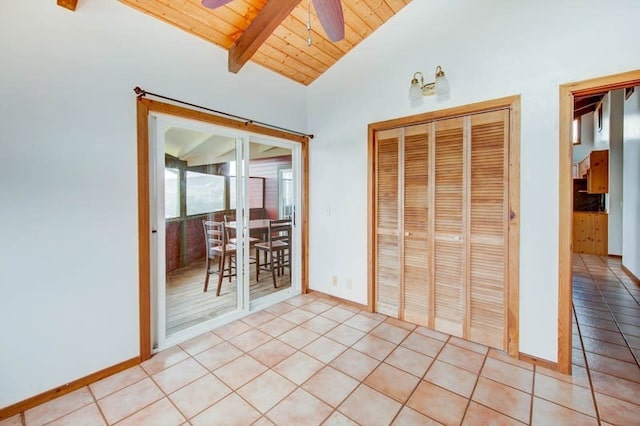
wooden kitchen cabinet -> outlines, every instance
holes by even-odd
[[[608,256],[608,215],[603,212],[573,212],[573,252],[578,253],[593,254],[603,256]]]
[[[587,192],[593,194],[601,194],[608,193],[608,167],[609,161],[608,150],[603,150],[601,151],[592,151],[589,156],[587,175]]]

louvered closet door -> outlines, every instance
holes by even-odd
[[[403,170],[404,174],[402,179],[403,189],[403,250],[402,254],[403,266],[403,289],[402,293],[403,307],[403,318],[408,321],[426,326],[428,325],[430,302],[429,267],[430,261],[429,238],[429,131],[430,125],[419,125],[410,127],[404,129]]]
[[[381,313],[395,317],[398,317],[400,286],[400,240],[399,235],[400,229],[399,206],[399,151],[401,130],[391,130],[376,133],[376,156],[375,160],[376,168],[376,222],[375,226],[376,250],[376,262],[375,266],[376,284],[375,292],[376,302],[376,310]]]
[[[465,294],[464,290],[465,274],[465,248],[464,233],[465,229],[464,218],[465,207],[464,156],[464,118],[457,118],[435,122],[435,157],[433,162],[435,174],[433,202],[434,208],[434,313],[433,311],[435,329],[457,336],[462,337],[465,314]]]
[[[470,183],[469,230],[470,240],[469,255],[468,338],[496,348],[506,348],[507,289],[506,283],[508,260],[507,256],[508,220],[508,157],[509,113],[505,110],[471,116]]]

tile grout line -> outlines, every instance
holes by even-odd
[[[92,398],[93,402],[88,403],[65,413],[45,422],[43,425],[44,426],[48,425],[65,417],[89,406],[92,404],[96,404],[97,406],[97,402],[95,399],[88,386],[84,386],[76,390],[75,392],[82,389],[86,387],[90,394]],[[24,415],[24,423],[26,426],[26,416],[25,412],[20,413]],[[22,415],[21,418],[22,421]]]
[[[406,400],[396,414],[392,420],[392,422],[396,420],[400,412],[406,407],[413,410],[412,408],[407,406],[408,401],[412,398],[422,381],[426,381],[425,378],[428,373],[431,369],[437,359],[451,339],[451,335],[448,335],[447,339],[443,343],[442,347],[438,350],[437,354],[433,358],[433,360],[420,378],[413,390],[409,395]],[[413,331],[406,336],[398,345],[399,346],[418,328],[416,327]],[[419,413],[432,420],[437,421],[424,413],[418,411]],[[433,338],[429,336],[424,336],[427,337]],[[441,387],[435,384],[433,384],[436,386]],[[422,355],[429,356],[424,354]]]
[[[228,343],[238,350],[242,351],[243,355],[241,355],[226,363],[218,367],[218,369],[223,367],[233,361],[245,355],[249,356],[252,359],[261,364],[268,369],[240,386],[236,389],[233,389],[226,384],[226,383],[216,376],[214,372],[209,370],[203,365],[204,368],[211,374],[231,389],[231,393],[203,409],[190,419],[194,418],[210,408],[217,404],[222,400],[229,397],[229,395],[234,394],[250,406],[256,410],[260,415],[252,424],[258,421],[262,418],[264,418],[271,422],[267,414],[269,412],[279,405],[279,404],[298,390],[301,389],[304,391],[301,386],[274,370],[270,367],[253,357],[250,352],[274,340],[276,340],[281,343],[285,345],[290,347],[295,350],[292,354],[288,356],[275,365],[277,365],[287,359],[299,352],[305,347],[311,344],[324,335],[319,334],[319,336],[311,341],[306,345],[299,349],[292,346],[278,339],[281,336],[287,333],[297,327],[302,327],[306,330],[313,331],[308,329],[300,324],[295,325],[295,327],[284,332],[275,337],[267,333],[271,338],[270,340],[252,349],[248,352],[230,342],[231,339],[238,337],[250,331],[255,330],[261,331],[255,326],[248,324],[241,319],[242,322],[252,328],[232,337],[227,340],[223,338],[223,341]],[[259,408],[255,406],[238,392],[238,390],[253,381],[267,373],[269,370],[281,377],[295,385],[294,389],[278,401],[274,406],[270,407],[267,411],[263,413]],[[320,316],[320,313],[316,313],[309,311],[304,311],[309,312],[316,314],[304,322]],[[287,321],[279,315],[276,315],[277,317],[271,320],[280,319]],[[296,309],[302,309],[300,308],[306,304],[297,307],[293,305]],[[329,330],[327,332],[338,326],[337,325]],[[292,324],[296,324],[294,322],[290,321]],[[308,304],[314,302],[309,302]]]
[[[109,425],[109,422],[108,422],[104,413],[102,409],[98,403],[98,400],[95,395],[93,391],[90,387],[91,386],[87,386],[87,388],[90,393],[99,412],[105,422],[105,424]]]
[[[260,345],[248,352],[243,349],[236,346],[230,340],[243,335],[253,330],[256,330],[264,333],[255,326],[248,324],[241,319],[238,320],[250,328],[236,335],[232,336],[227,339],[214,333],[213,334],[223,340],[216,345],[212,346],[192,355],[181,347],[180,348],[192,359],[208,372],[204,375],[197,378],[172,392],[174,393],[181,389],[210,374],[231,390],[228,394],[199,411],[190,417],[187,416],[174,404],[169,395],[165,395],[190,424],[191,420],[225,399],[234,394],[253,408],[260,414],[259,418],[256,421],[263,417],[266,417],[266,413],[263,413],[249,401],[248,401],[237,392],[237,390],[271,370],[272,369],[260,361],[251,356],[249,352],[263,345]],[[245,355],[266,367],[268,369],[235,389],[232,388],[212,371],[200,362],[195,356],[209,350],[223,343],[227,343],[236,349],[242,352],[242,354],[232,359],[217,367],[216,370],[220,369]],[[278,338],[266,333],[270,337],[269,341],[262,343],[266,344]],[[287,397],[296,390],[295,388],[291,393],[287,394]],[[163,393],[164,393],[164,389],[160,388]],[[286,332],[279,334],[281,335],[287,333]],[[280,316],[276,316],[276,318],[281,318]],[[281,342],[288,346],[285,342]]]
[[[595,396],[595,391],[589,366],[589,362],[586,355],[581,331],[578,317],[574,307],[572,305],[572,312],[574,316],[575,322],[575,326],[578,330],[578,335],[580,340],[582,356],[583,356],[585,364],[585,368],[589,382],[589,385],[596,415],[596,419],[599,425],[601,424],[601,420],[597,400]],[[586,269],[590,276],[594,286],[597,288],[597,286],[582,256],[580,257]]]
[[[346,375],[351,378],[358,381],[358,385],[348,394],[344,397],[340,403],[335,407],[331,407],[333,411],[329,415],[324,421],[330,417],[336,412],[339,414],[344,416],[357,424],[359,423],[356,420],[341,412],[338,409],[345,401],[349,399],[358,388],[362,385],[370,387],[364,383],[365,380],[387,359],[400,345],[417,327],[415,327],[398,343],[391,342],[385,339],[379,338],[385,341],[396,345],[394,349],[382,360],[371,357],[380,363],[374,368],[375,369],[361,380],[354,377],[346,373],[336,369],[336,371]],[[369,356],[352,347],[357,343],[365,337],[371,334],[369,333],[374,330],[382,324],[386,323],[386,319],[385,319],[380,322],[374,327],[367,332],[354,328],[354,330],[365,333],[365,334],[349,346],[332,360],[331,362],[344,353],[348,350],[351,349],[357,352]],[[347,319],[339,325],[344,325],[348,327],[353,328],[344,323],[360,313],[356,313],[356,314]],[[304,382],[306,383],[318,374],[323,368],[322,368]],[[404,406],[403,404],[392,420],[395,419]],[[336,368],[331,367],[329,363],[324,363],[326,367]],[[383,395],[395,401],[398,401],[386,395]],[[391,318],[391,317],[386,316],[386,318]],[[373,389],[374,391],[378,392],[377,390]],[[327,337],[328,338],[333,341],[334,340]],[[376,335],[372,337],[377,337]],[[336,342],[341,344],[341,342]],[[335,328],[339,326],[333,327]]]
[[[279,362],[281,362],[298,353],[302,353],[320,362],[325,366],[316,372],[306,380],[300,385],[283,376],[272,368],[251,356],[249,352],[244,351],[243,349],[236,346],[229,341],[252,330],[247,330],[244,332],[232,337],[227,340],[223,338],[223,342],[224,341],[230,344],[234,347],[242,351],[244,355],[247,355],[261,364],[265,366],[267,370],[256,377],[250,380],[246,383],[241,386],[237,389],[233,390],[230,394],[235,394],[258,412],[260,416],[256,421],[261,420],[259,419],[264,418],[270,421],[267,413],[271,411],[283,401],[298,390],[303,390],[301,391],[307,392],[302,386],[314,377],[323,369],[330,365],[318,359],[313,356],[301,350],[317,341],[327,333],[332,330],[343,324],[348,327],[344,322],[339,322],[327,317],[320,314],[334,308],[334,307],[338,307],[341,305],[337,305],[332,305],[332,307],[320,313],[317,313],[304,310],[307,312],[314,313],[315,315],[307,320],[303,322],[303,323],[308,321],[319,316],[322,316],[322,318],[328,319],[336,322],[337,324],[329,329],[323,334],[317,333],[318,337],[315,338],[300,348],[296,348],[278,339],[281,336],[292,330],[293,328],[282,333],[275,337],[270,334],[271,339],[263,344],[266,344],[274,340],[276,340],[281,343],[292,348],[296,351],[284,359]],[[241,395],[237,391],[242,387],[259,377],[265,374],[269,370],[295,385],[294,389],[281,399],[272,407],[264,413]],[[200,414],[219,402],[220,401],[216,401],[215,403],[207,407],[192,417],[192,418]],[[316,333],[316,331],[310,329],[305,327],[301,324],[297,324],[294,328],[301,327],[306,330],[312,332]],[[322,421],[325,421],[338,409],[330,406],[332,405],[328,404],[332,409],[331,413]],[[362,312],[358,312],[351,316],[344,321],[347,321]],[[249,324],[244,323],[253,329],[254,330],[262,331],[257,328]],[[217,377],[214,372],[209,370],[203,364],[203,367],[213,375]],[[315,396],[316,395],[310,394],[315,398],[316,398],[326,404],[326,402]],[[338,356],[343,353],[352,346],[347,346],[345,350],[341,352]],[[227,363],[217,368],[221,368],[233,361],[233,359]],[[281,316],[277,315],[274,319],[279,318],[285,320]],[[304,304],[303,305],[295,307],[297,309],[301,309]],[[384,322],[384,320],[378,324],[375,328],[379,325]],[[259,345],[258,347],[251,349],[252,350],[256,349],[262,345]],[[324,337],[333,341],[335,340],[326,337]],[[242,355],[238,357],[234,358],[234,360],[241,357]],[[368,333],[367,333],[361,337],[365,337]],[[361,330],[354,329],[354,330],[361,331]],[[343,343],[337,342],[335,342],[341,344]],[[354,344],[358,342],[356,341]],[[225,398],[229,396],[227,395]]]
[[[175,404],[168,395],[165,391],[156,381],[150,374],[149,378],[153,383],[161,392],[164,396],[184,418],[188,422],[190,421]],[[136,414],[149,407],[154,404],[163,399],[164,398],[160,398],[141,408],[135,412],[117,421],[116,424],[124,420],[124,419],[132,417]],[[200,379],[203,375],[182,386],[174,391],[175,392]],[[157,374],[168,369],[185,361],[190,358],[187,358],[154,374]],[[191,355],[185,351],[189,357],[191,357]]]
[[[360,383],[367,386],[364,382],[372,373],[390,357],[392,353],[399,348],[402,344],[404,342],[416,331],[419,326],[415,325],[404,338],[397,343],[395,348],[382,360],[381,360],[379,365],[368,375]],[[415,391],[419,386],[424,376],[431,366],[432,362],[423,375],[418,381],[411,392],[403,403],[401,403],[400,407],[392,419],[391,418],[390,424],[392,424],[397,418],[405,407],[407,402],[408,402]],[[390,364],[386,364],[392,367],[397,368]],[[380,324],[371,330],[372,331],[380,325]],[[386,322],[386,320],[381,323],[381,324]],[[398,368],[399,370],[404,371],[404,370]],[[407,348],[403,346],[403,348],[409,349]],[[370,333],[370,332],[366,334],[368,335]],[[443,349],[441,347],[440,351]],[[346,400],[348,398],[345,398],[345,402]],[[412,374],[407,372],[405,373]],[[392,317],[387,317],[390,318]],[[443,347],[444,349],[444,344]],[[435,362],[435,357],[434,360]]]
[[[533,425],[533,413],[534,407],[535,391],[535,387],[537,371],[537,365],[534,364],[533,367],[532,376],[531,397],[530,410],[529,421],[529,425]]]
[[[330,367],[341,373],[346,375],[354,380],[358,381],[358,385],[348,394],[344,397],[340,403],[335,407],[330,407],[333,409],[329,416],[322,421],[324,422],[336,412],[344,416],[357,424],[360,424],[356,420],[341,412],[338,409],[343,403],[349,399],[358,388],[362,385],[366,386],[370,388],[371,387],[367,385],[363,382],[385,361],[393,351],[399,347],[401,342],[402,342],[413,332],[411,331],[400,342],[396,346],[382,361],[372,357],[370,358],[374,359],[380,363],[366,376],[361,380],[354,377],[333,367],[331,367],[329,363],[324,363],[325,367]],[[365,334],[349,346],[332,360],[331,362],[344,353],[348,350],[351,349],[355,351],[364,355],[369,356],[352,347],[357,343],[367,336],[369,336],[371,332],[382,324],[386,323],[386,319],[381,321],[375,326],[367,332],[365,332],[362,330],[351,327],[344,323],[347,321],[361,313],[359,312],[344,321],[339,325],[344,325],[360,332],[366,333]],[[318,374],[318,373],[325,368],[321,368],[308,379],[303,383],[306,383]],[[393,421],[397,416],[401,410],[404,406],[403,404],[400,409],[396,415],[392,420]],[[385,339],[380,339],[386,342],[393,343]],[[396,400],[386,395],[383,395],[385,396],[395,401]],[[377,390],[373,389],[374,391],[378,392]],[[334,340],[327,337],[328,338],[333,341]],[[365,312],[364,310],[360,312]],[[336,342],[341,344],[341,342]],[[313,396],[317,398],[314,394]],[[337,328],[337,326],[333,328]]]
[[[580,339],[581,345],[581,351],[584,358],[585,366],[585,370],[586,370],[589,382],[589,388],[594,406],[594,408],[596,415],[596,419],[599,425],[601,424],[601,420],[597,400],[595,394],[595,390],[592,379],[591,374],[591,370],[589,366],[589,362],[587,358],[582,340],[582,336],[580,330],[577,318],[576,319],[576,326],[578,329],[578,334]]]
[[[358,385],[342,399],[339,404],[335,407],[330,407],[333,409],[329,415],[325,420],[324,418],[323,424],[329,417],[333,416],[333,414],[337,413],[343,416],[357,424],[360,424],[354,419],[353,419],[347,415],[339,411],[338,410],[338,406],[339,407],[352,395],[360,386],[361,385],[367,386],[364,382],[371,374],[370,372],[369,375],[368,375],[361,380],[359,380]],[[363,336],[354,342],[338,355],[332,360],[329,362],[331,362],[350,349],[352,349],[355,351],[362,353],[356,349],[353,349],[353,345],[354,345],[364,338],[369,335],[369,333],[377,328],[382,324],[386,322],[386,320],[384,320],[370,330]],[[325,364],[325,367],[317,371],[313,376],[309,377],[305,382],[306,383],[314,377],[321,371],[325,368],[330,366],[329,364]],[[342,371],[338,370],[333,367],[330,367],[339,372],[355,379],[355,377],[350,376]],[[359,314],[356,314],[352,316],[345,320],[345,322],[349,320]],[[399,342],[390,354],[397,349],[400,345]],[[380,366],[384,361],[380,361],[380,363],[372,372]],[[347,325],[343,322],[341,322],[340,325],[344,325],[346,327],[350,327]],[[354,327],[354,330],[361,331],[363,330],[355,329]],[[326,338],[335,341],[329,337]],[[386,359],[390,356],[388,355],[387,355]],[[404,340],[403,338],[401,342],[405,341]],[[339,327],[337,326],[333,328],[335,328]],[[383,340],[387,341],[388,340],[382,339]],[[400,410],[398,410],[399,414]],[[408,333],[411,334],[411,333],[412,332]],[[399,408],[402,409],[402,408],[403,407]],[[339,343],[341,342],[336,342]],[[397,417],[397,412],[396,415]],[[393,418],[392,421],[393,423]]]
[[[240,336],[252,330],[262,331],[255,327],[244,322],[241,317],[240,321],[250,328],[236,335],[232,336],[227,339],[211,331],[213,335],[217,336],[218,338],[222,339],[222,342],[202,350],[196,353],[192,354],[183,349],[180,345],[175,345],[188,355],[188,357],[153,374],[156,374],[181,363],[190,358],[203,368],[206,372],[205,374],[187,383],[173,391],[172,394],[210,374],[226,386],[231,390],[228,394],[201,410],[192,416],[190,418],[178,408],[170,397],[157,383],[149,374],[149,377],[181,415],[190,423],[190,420],[194,418],[229,396],[229,395],[234,394],[246,402],[259,413],[261,414],[259,418],[264,416],[259,409],[246,400],[225,382],[218,377],[215,373],[204,365],[195,357],[200,354],[224,343],[227,343],[236,349],[240,350],[243,354],[229,360],[216,368],[216,370],[225,366],[245,355],[249,356],[250,358],[263,365],[269,370],[270,368],[254,358],[247,352],[233,344],[230,340]],[[263,344],[268,343],[276,338],[266,333],[272,338]],[[255,379],[253,378],[241,386],[243,386]],[[256,377],[259,377],[267,371],[265,371]],[[277,318],[281,318],[278,315]]]
[[[323,367],[321,368],[304,381],[301,385],[296,385],[296,389],[289,394],[283,398],[275,405],[268,411],[270,411],[274,408],[281,402],[290,396],[294,392],[299,389],[303,391],[308,393],[319,400],[324,403],[332,409],[328,416],[323,419],[321,423],[323,423],[335,413],[337,412],[353,421],[354,420],[343,414],[338,411],[338,407],[334,407],[330,404],[324,401],[315,395],[307,391],[302,387],[305,383],[309,382],[312,378],[317,376],[321,371],[330,366],[329,363],[325,363],[325,362],[314,357],[314,356],[302,351],[302,350],[310,345],[320,339],[320,337],[324,337],[330,340],[339,344],[343,344],[325,336],[329,332],[333,330],[341,325],[345,325],[347,327],[354,328],[345,324],[345,322],[360,314],[360,312],[358,312],[346,319],[342,322],[335,321],[334,319],[323,316],[321,312],[315,316],[322,316],[322,317],[336,322],[338,324],[321,334],[318,333],[319,337],[313,340],[306,345],[299,349],[296,349],[297,352],[301,352],[317,360],[323,364]],[[341,355],[349,349],[356,343],[362,339],[360,338],[350,346],[344,345],[346,349],[339,353],[334,359]],[[346,396],[340,404],[346,400],[353,392]],[[299,326],[304,328],[310,331],[314,332],[316,331],[308,329],[300,324]],[[333,308],[331,308],[322,312],[326,312]],[[266,414],[265,412],[264,416],[269,420]],[[367,332],[362,338],[369,334]],[[357,329],[356,329],[353,330],[362,331]]]
[[[629,361],[612,356],[612,355],[595,352],[584,347],[584,340],[582,340],[583,347],[583,351],[592,354],[606,358],[616,361],[624,362],[630,364],[637,364],[640,368],[640,362],[634,354],[632,348],[628,345],[627,340],[623,337],[623,339],[627,344],[623,345],[587,336],[584,336],[584,339],[589,339],[609,345],[618,346],[618,347],[628,349],[631,354],[633,361]],[[610,373],[605,373],[617,377],[619,377],[614,374]],[[613,333],[617,332],[610,330],[606,330]],[[604,330],[603,328],[598,330]],[[583,337],[581,334],[581,340]]]
[[[482,370],[483,370],[487,360],[490,348],[488,346],[482,363],[482,365],[478,371],[474,385],[472,390],[467,401],[467,404],[461,420],[461,425],[468,414],[469,408],[471,405],[472,399],[478,385],[479,380],[481,376]]]
[[[246,323],[240,319],[241,322],[250,328],[228,339],[222,338],[214,333],[211,334],[221,338],[221,341],[217,344],[201,350],[196,353],[191,354],[178,345],[178,348],[186,353],[187,357],[154,373],[157,374],[183,362],[190,358],[203,368],[205,372],[202,376],[198,377],[174,390],[172,394],[188,386],[201,379],[209,374],[217,378],[214,372],[203,365],[196,357],[202,353],[212,349],[224,342],[241,351],[241,355],[217,367],[216,370],[225,366],[244,355],[248,355],[252,359],[265,366],[267,370],[243,384],[236,389],[230,389],[230,392],[194,415],[189,419],[174,403],[170,397],[149,373],[141,367],[144,374],[144,377],[129,384],[122,388],[103,396],[101,399],[116,393],[143,380],[147,377],[150,378],[152,383],[159,388],[162,394],[186,420],[188,424],[191,419],[196,417],[217,404],[221,401],[233,394],[245,402],[260,414],[256,421],[265,420],[270,421],[266,414],[276,407],[283,401],[299,390],[307,391],[303,389],[304,384],[308,383],[312,378],[317,376],[319,372],[330,366],[330,363],[345,352],[350,349],[362,354],[367,355],[365,352],[361,352],[357,349],[352,347],[368,336],[375,337],[396,346],[381,360],[375,359],[379,362],[375,368],[361,380],[356,379],[358,383],[354,389],[339,403],[330,411],[328,416],[321,421],[326,422],[331,416],[337,413],[350,419],[350,417],[340,412],[338,408],[353,395],[356,389],[363,385],[380,393],[390,399],[395,401],[399,401],[383,392],[378,391],[364,382],[383,364],[390,365],[385,362],[397,349],[401,347],[405,349],[420,353],[402,345],[411,335],[415,334],[434,339],[433,337],[416,332],[419,328],[415,326],[411,329],[404,329],[408,331],[406,336],[398,343],[370,334],[383,324],[388,324],[396,327],[403,328],[387,322],[386,319],[391,317],[384,316],[385,318],[350,345],[344,345],[346,348],[330,361],[326,362],[320,360],[311,354],[308,354],[302,350],[311,345],[322,337],[329,339],[339,344],[343,344],[325,335],[342,325],[353,329],[360,332],[364,332],[345,324],[345,322],[360,314],[366,313],[366,311],[360,311],[355,313],[348,311],[354,314],[343,321],[338,321],[322,315],[332,309],[341,307],[341,304],[333,305],[328,309],[319,313],[308,311],[302,307],[316,301],[321,302],[325,302],[321,297],[303,304],[299,306],[291,305],[294,309],[300,309],[315,315],[302,322],[305,323],[319,317],[337,322],[335,325],[322,333],[318,333],[319,336],[308,342],[303,346],[299,348],[294,347],[279,339],[279,338],[293,329],[288,330],[276,336],[266,333],[271,339],[254,348],[249,351],[245,351],[229,341],[253,330],[256,330],[265,333],[257,328],[262,324],[255,326]],[[295,350],[292,354],[280,361],[280,363],[296,353],[301,353],[319,361],[322,365],[319,370],[312,375],[299,385],[293,382],[257,359],[252,356],[250,352],[273,341],[276,341]],[[238,393],[238,390],[267,373],[269,370],[287,380],[295,385],[292,391],[278,401],[278,402],[263,413],[247,400]],[[435,339],[443,343],[442,347],[438,350],[436,355],[432,359],[432,361],[421,377],[415,376],[419,379],[416,385],[400,407],[391,421],[396,421],[402,411],[405,407],[410,408],[407,404],[414,394],[422,381],[426,381],[425,377],[433,367],[436,361],[440,361],[449,365],[457,366],[444,360],[439,360],[438,358],[449,344],[461,349],[472,350],[462,346],[458,346],[453,340],[452,335],[447,335],[446,340]],[[599,425],[601,422],[597,402],[595,398],[595,391],[591,377],[591,372],[586,357],[586,353],[581,328],[577,317],[578,315],[574,306],[573,313],[578,331],[577,333],[581,343],[582,355],[585,359],[586,368],[589,379],[589,384],[596,413],[596,417]],[[490,357],[500,362],[506,362],[489,355],[491,348],[487,348],[487,350],[484,354],[483,362],[476,376],[474,385],[470,395],[467,399],[467,403],[461,421],[467,417],[470,406],[480,378],[483,370],[487,362]],[[533,402],[535,398],[535,391],[536,375],[538,374],[537,367],[533,366],[532,372],[533,376],[531,392],[531,403],[529,413],[529,424],[533,419]],[[587,272],[591,278],[591,286],[596,288],[606,305],[608,310],[602,312],[608,312],[613,316],[612,312],[607,299],[603,296],[603,291],[596,282],[592,274],[585,265]],[[129,415],[118,420],[118,423],[132,417],[145,409],[161,400],[161,398],[141,408]],[[102,418],[106,421],[104,413],[100,407],[93,391],[87,386],[94,402],[97,406]],[[87,407],[89,404],[57,418],[51,421],[55,421],[63,417]],[[299,323],[294,328],[300,327],[302,329],[315,333],[316,331],[308,328]],[[26,425],[25,411],[22,411],[20,417],[22,425]],[[433,383],[434,386],[444,389],[457,395],[457,393]],[[513,389],[521,390],[510,385],[499,382],[496,382]],[[624,336],[616,319],[615,322],[618,328],[620,334]],[[281,319],[281,316],[270,313],[276,317],[270,320]],[[508,416],[497,409],[495,411],[503,415]],[[566,407],[572,411],[582,413],[579,411]],[[430,417],[419,411],[418,412],[428,418]],[[313,396],[321,401],[323,400],[308,392]],[[400,368],[401,372],[406,370]],[[468,371],[465,367],[461,369]],[[516,365],[514,367],[523,368]],[[348,373],[347,377],[352,377]],[[553,400],[549,402],[555,403]],[[495,410],[490,407],[488,409]],[[483,404],[477,403],[483,406]],[[634,356],[635,354],[631,351]],[[487,378],[489,380],[494,380]]]
[[[640,306],[640,300],[636,299],[636,296],[634,296],[625,283],[620,277],[620,275],[610,267],[608,263],[604,262],[607,266],[607,267],[614,275],[625,289],[632,299]],[[625,278],[629,278],[628,274],[623,270],[620,267],[620,271],[622,275],[623,273]],[[622,262],[620,260],[620,266],[622,266]]]
[[[504,416],[517,422],[522,423],[520,420],[510,415],[482,403],[477,401],[471,401],[490,410],[498,413]],[[497,381],[490,378],[484,377],[487,380],[498,384],[515,390],[527,394],[529,393],[513,387],[509,385]],[[560,405],[552,401],[548,401],[556,405]],[[563,407],[575,411],[567,407],[562,406]],[[533,374],[534,370],[531,370]],[[531,394],[533,397],[533,392]]]
[[[608,302],[602,293],[602,291],[594,278],[592,272],[587,268],[587,269],[595,287],[597,288],[600,294],[603,299],[608,312],[609,312],[613,319],[613,321],[618,329],[618,331],[625,342],[634,359],[635,359],[636,364],[640,369],[640,360],[636,356],[635,352],[632,350],[628,340],[612,310]],[[613,274],[613,272],[600,256],[600,259]],[[581,342],[582,344],[582,337]],[[586,360],[586,353],[585,358]],[[584,345],[583,348],[584,351]]]
[[[603,296],[608,310],[612,316],[616,325],[619,330],[622,337],[636,362],[639,368],[640,366],[640,360],[634,351],[632,350],[626,335],[625,334],[622,329],[615,314],[611,308],[608,300]],[[624,288],[628,294],[636,303],[640,310],[640,303],[635,298],[624,283],[611,267],[607,263],[603,261],[607,267],[613,274],[619,282]],[[596,283],[596,285],[601,293],[603,292]]]
[[[325,368],[328,367],[335,369],[334,367],[331,367],[330,363],[348,350],[351,349],[357,352],[369,356],[352,347],[357,343],[367,336],[369,336],[371,332],[380,326],[381,324],[386,323],[386,319],[382,320],[375,326],[367,332],[350,326],[346,324],[346,322],[365,311],[361,311],[357,313],[346,319],[338,325],[332,328],[320,336],[325,336],[325,334],[341,325],[343,325],[347,327],[352,328],[357,331],[365,333],[362,337],[358,338],[355,342],[348,346],[346,344],[346,349],[339,354],[335,357],[329,363],[325,363],[321,360],[317,360],[324,364],[324,367],[319,370],[306,380],[303,384],[309,381]],[[379,362],[378,366],[370,373],[361,380],[349,375],[349,374],[336,369],[336,371],[346,375],[351,378],[358,381],[358,385],[348,394],[344,397],[340,403],[335,407],[334,407],[327,403],[327,405],[331,406],[332,410],[330,414],[323,420],[323,423],[330,417],[335,413],[337,413],[358,424],[356,420],[341,412],[338,409],[345,401],[349,399],[358,388],[362,385],[369,387],[364,382],[388,357],[396,349],[400,346],[399,342],[394,349],[381,361],[375,358],[371,357]],[[405,340],[411,333],[410,331],[401,342]],[[329,337],[325,337],[337,343],[343,344],[334,340]],[[389,342],[387,339],[380,339],[390,343],[395,343],[393,342]],[[315,397],[323,401],[316,396],[312,394]],[[315,359],[317,358],[310,355]],[[301,347],[300,351],[303,349]],[[396,415],[399,413],[400,409]],[[368,317],[366,318],[373,319]],[[302,388],[302,385],[299,386]],[[372,390],[376,391],[375,389]]]

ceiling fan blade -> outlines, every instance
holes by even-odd
[[[202,5],[208,8],[213,9],[220,7],[232,1],[233,0],[202,0]]]
[[[336,42],[342,40],[345,34],[345,29],[343,12],[341,4],[341,0],[312,0],[318,17],[328,37],[332,42]]]

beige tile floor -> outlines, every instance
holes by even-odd
[[[270,425],[333,425],[528,424],[551,425],[640,424],[640,289],[621,270],[619,261],[590,256],[576,256],[574,273],[574,375],[569,377],[510,358],[500,351],[380,315],[367,313],[316,294],[299,296],[160,353],[147,362],[8,419],[0,425],[182,425]]]

